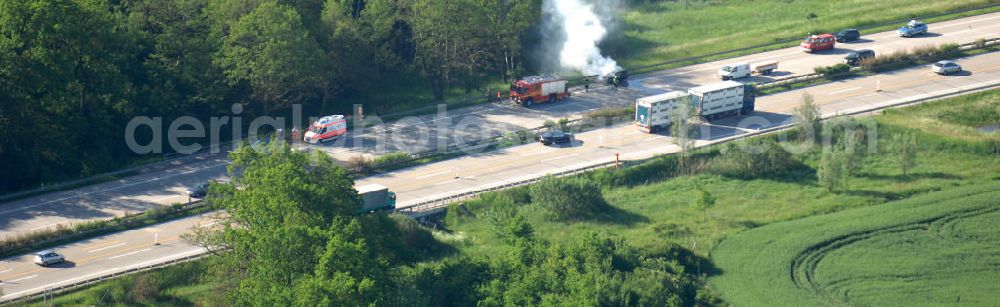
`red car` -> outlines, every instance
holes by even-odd
[[[822,34],[820,35],[812,35],[808,37],[800,43],[800,50],[807,52],[811,52],[825,50],[833,50],[836,42],[835,36],[831,34]]]

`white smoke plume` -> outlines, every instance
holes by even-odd
[[[603,56],[598,44],[607,35],[607,30],[603,24],[601,18],[595,13],[593,5],[584,3],[583,0],[546,0],[543,6],[543,12],[552,17],[556,27],[564,33],[564,40],[559,55],[560,64],[565,69],[570,69],[578,71],[585,75],[594,75],[603,76],[620,68],[615,60],[608,57]]]

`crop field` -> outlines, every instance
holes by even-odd
[[[835,305],[891,306],[936,305],[993,305],[1000,286],[1000,223],[1000,183],[990,183],[928,194],[883,205],[770,225],[743,232],[723,240],[712,253],[712,258],[722,273],[709,282],[730,303],[747,306],[780,305],[786,306]]]
[[[816,0],[756,1],[666,1],[635,5],[622,15],[619,35],[610,37],[604,46],[627,67],[643,66],[674,59],[776,42],[780,40],[803,37],[808,33],[831,32],[846,28],[861,28],[905,19],[915,16],[925,16],[965,8],[976,7],[995,2],[988,0],[944,0],[940,1],[908,0],[883,1],[877,0],[850,0],[838,1]],[[943,17],[948,19],[975,14],[974,13]],[[897,27],[893,26],[877,27],[880,31]],[[978,13],[989,12],[997,9],[989,9]]]

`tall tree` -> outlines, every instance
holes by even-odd
[[[820,128],[820,123],[821,115],[818,106],[814,103],[814,99],[812,95],[808,93],[803,93],[801,99],[801,104],[794,109],[794,114],[797,120],[795,124],[800,141],[807,141],[811,142],[815,140],[816,133]]]
[[[891,147],[895,155],[903,176],[907,176],[909,171],[916,165],[916,160],[919,148],[916,134],[911,132],[897,134],[892,138]]]
[[[707,210],[715,205],[716,199],[714,195],[713,195],[700,185],[697,188],[697,195],[692,201],[690,205],[692,209],[700,211],[703,213],[704,220],[707,224],[708,219],[707,214]]]
[[[232,23],[225,38],[217,61],[225,70],[226,75],[233,83],[247,82],[251,85],[256,97],[262,104],[263,114],[269,113],[272,107],[280,107],[288,104],[302,101],[308,93],[319,76],[316,62],[322,55],[316,41],[308,32],[295,9],[272,0],[265,0],[250,12]]]
[[[486,14],[481,6],[472,5],[471,0],[417,0],[413,6],[413,14],[410,19],[413,27],[416,50],[416,64],[422,74],[427,80],[436,100],[444,100],[445,90],[458,83],[468,88],[477,86],[484,76],[483,73],[492,61],[488,40],[489,36],[483,26],[488,23],[484,20]]]
[[[670,128],[671,132],[672,142],[680,148],[680,152],[678,154],[679,160],[678,171],[686,174],[690,172],[688,161],[689,152],[695,143],[692,137],[693,123],[695,116],[695,110],[691,103],[690,97],[682,99],[677,99],[675,107],[671,111],[669,115],[671,124]]]
[[[843,151],[830,146],[822,151],[818,168],[816,173],[818,182],[829,192],[832,192],[845,184],[845,174],[843,158],[844,158]]]

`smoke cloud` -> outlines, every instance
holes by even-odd
[[[543,6],[543,13],[552,19],[546,21],[553,23],[556,29],[562,32],[564,39],[559,54],[559,61],[562,68],[578,71],[585,75],[594,75],[603,76],[620,68],[615,60],[608,57],[603,56],[598,45],[600,41],[604,39],[608,31],[602,23],[602,18],[596,14],[593,5],[584,3],[583,0],[546,0]]]

